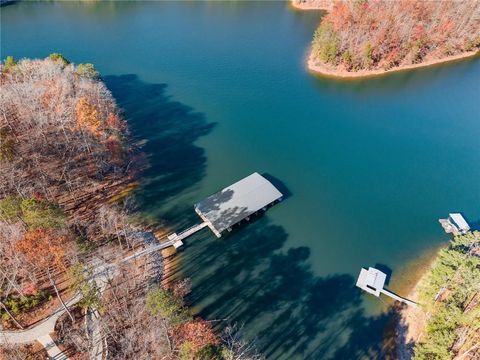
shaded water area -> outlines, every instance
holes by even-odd
[[[360,267],[379,264],[393,273],[389,288],[405,296],[418,278],[418,270],[447,239],[436,219],[452,211],[462,211],[473,224],[480,220],[480,147],[480,62],[478,58],[366,80],[341,81],[312,76],[305,70],[303,60],[322,12],[296,12],[281,2],[165,2],[47,3],[21,2],[1,8],[1,56],[42,57],[58,51],[74,62],[94,62],[125,113],[134,137],[143,143],[152,165],[144,174],[137,198],[143,212],[177,231],[199,222],[192,204],[257,170],[279,179],[291,195],[254,222],[219,240],[206,229],[188,239],[175,269],[175,276],[191,276],[195,288],[189,300],[202,317],[243,323],[246,337],[257,338],[258,347],[271,359],[335,359],[386,358],[393,345],[391,323],[395,318],[383,301],[362,294],[353,286]]]

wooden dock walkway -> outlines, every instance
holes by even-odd
[[[183,245],[182,240],[192,235],[207,226],[207,222],[202,222],[191,227],[185,230],[178,234],[174,233],[167,236],[168,240],[142,250],[138,252],[123,259],[121,262],[127,262],[141,256],[146,255],[153,252],[162,250],[171,246],[177,248]]]
[[[185,230],[178,234],[174,233],[168,236],[169,240],[171,240],[175,239],[178,241],[180,241],[190,236],[207,226],[207,222],[203,222],[199,224],[197,224]]]
[[[439,219],[439,221],[441,225],[447,234],[450,233],[451,233],[456,236],[460,234],[451,224],[448,219]]]
[[[417,306],[417,302],[416,304],[415,302],[402,297],[392,292],[387,289],[384,288],[380,290],[380,292],[400,302],[413,306]]]

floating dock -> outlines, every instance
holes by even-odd
[[[223,232],[230,231],[237,224],[245,220],[249,221],[251,216],[260,211],[265,211],[271,205],[282,200],[283,195],[272,183],[256,172],[254,173],[200,202],[195,205],[195,210],[197,213],[217,237],[221,237]]]
[[[470,226],[464,218],[461,213],[450,213],[447,219],[439,219],[439,221],[446,233],[451,233],[456,236],[457,235],[461,235],[465,234],[470,231]]]

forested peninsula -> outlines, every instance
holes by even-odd
[[[165,259],[157,251],[146,256],[131,257],[151,245],[165,240],[165,229],[142,221],[136,214],[135,200],[131,194],[139,174],[148,164],[139,147],[133,142],[121,111],[93,64],[73,64],[60,54],[53,54],[45,59],[15,61],[9,56],[0,67],[0,280],[0,359],[41,359],[62,351],[74,359],[100,358],[107,353],[110,359],[260,359],[251,344],[243,341],[237,328],[225,323],[214,330],[213,324],[192,314],[185,298],[190,291],[190,280],[165,281]]]
[[[406,351],[398,358],[406,359],[412,356],[414,360],[432,360],[455,359],[473,360],[480,358],[480,232],[476,231],[462,235],[456,236],[447,247],[440,250],[436,258],[421,279],[412,295],[421,306],[404,308],[401,312],[404,322],[400,325],[398,333],[402,335],[400,349],[413,348],[413,354]]]
[[[363,0],[359,1],[293,0],[292,6],[302,9],[319,9],[328,11],[315,32],[307,62],[310,70],[317,73],[339,77],[359,77],[383,74],[387,72],[409,69],[466,58],[478,54],[480,47],[480,2],[474,0],[458,1],[421,1],[415,0],[381,1]]]

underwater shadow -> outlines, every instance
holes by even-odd
[[[285,200],[291,197],[292,195],[291,191],[289,189],[284,182],[279,179],[268,173],[262,173],[261,175],[271,183],[274,187],[278,189],[283,196],[283,200]]]
[[[0,7],[4,7],[12,5],[18,2],[18,0],[3,0],[1,1],[0,2]]]
[[[140,206],[145,212],[158,213],[160,206],[179,194],[183,195],[205,176],[206,161],[205,150],[194,144],[199,138],[208,134],[213,129],[214,124],[208,122],[204,114],[195,111],[190,107],[172,99],[167,93],[167,84],[151,84],[141,81],[137,75],[128,75],[114,76],[110,75],[103,78],[106,84],[122,109],[134,139],[142,144],[141,149],[147,156],[149,166],[142,174],[141,188],[136,192],[136,198]],[[162,217],[172,219],[188,213],[189,219],[186,223],[196,217],[191,208],[192,204],[188,204],[188,212],[185,206],[176,206],[167,211],[162,211]]]
[[[181,272],[184,277],[195,274],[192,294],[187,300],[194,306],[201,309],[200,316],[209,319],[225,319],[231,323],[245,324],[245,333],[249,339],[255,338],[260,351],[269,359],[355,359],[365,357],[385,360],[392,349],[384,343],[386,329],[393,321],[395,310],[375,316],[366,315],[362,302],[362,293],[355,285],[355,279],[350,274],[315,275],[309,263],[310,249],[306,247],[285,248],[288,235],[283,227],[271,223],[267,216],[263,216],[255,222],[229,235],[227,239],[214,239],[210,236],[197,236],[190,242],[188,250],[181,257]],[[221,321],[216,323],[220,328],[226,324]]]

